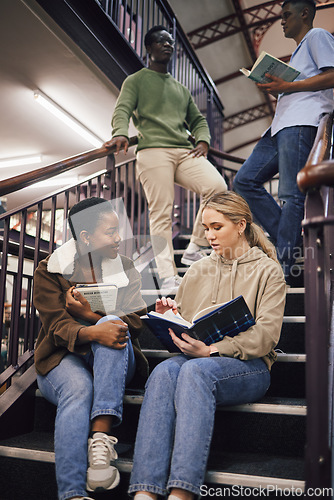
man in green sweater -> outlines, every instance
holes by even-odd
[[[188,89],[174,79],[167,70],[174,48],[174,40],[163,26],[154,26],[145,35],[145,45],[149,58],[148,68],[144,68],[125,79],[112,117],[113,138],[104,144],[109,147],[116,145],[116,155],[122,147],[126,153],[128,146],[128,130],[130,117],[138,131],[138,139],[136,171],[145,193],[149,207],[150,225],[150,235],[164,238],[167,243],[163,251],[155,249],[155,258],[159,276],[162,280],[161,290],[175,292],[182,279],[178,276],[173,256],[172,229],[172,214],[174,199],[174,183],[191,190],[202,196],[204,201],[215,193],[224,191],[228,188],[223,178],[206,158],[210,142],[210,133],[206,120],[197,107]],[[201,207],[195,221],[190,243],[181,261],[188,265],[205,256],[200,250],[200,246],[207,246],[201,221]],[[195,148],[189,143],[186,127],[195,138]]]

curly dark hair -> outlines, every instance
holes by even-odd
[[[71,232],[74,239],[77,240],[82,230],[86,230],[90,233],[94,232],[98,221],[102,214],[106,213],[115,212],[110,203],[110,202],[102,198],[96,197],[90,197],[79,202],[70,209],[68,216],[68,221]]]
[[[169,34],[169,29],[166,27],[162,25],[155,25],[157,26],[153,26],[146,34],[144,40],[144,44],[146,48],[150,46],[151,46],[152,42],[153,42],[152,35],[157,32],[162,31],[167,31]]]

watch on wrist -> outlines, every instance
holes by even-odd
[[[219,351],[212,351],[214,352],[210,352],[210,357],[220,357],[220,355]]]

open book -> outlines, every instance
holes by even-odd
[[[147,326],[161,342],[170,352],[181,352],[171,339],[168,329],[171,328],[178,337],[184,332],[196,339],[203,341],[206,345],[210,345],[223,339],[225,335],[234,336],[241,332],[246,330],[255,324],[254,319],[243,297],[239,296],[231,301],[223,304],[208,307],[202,310],[195,315],[191,323],[183,319],[179,314],[175,315],[170,309],[163,314],[151,312],[141,318]]]
[[[117,286],[113,284],[97,283],[93,284],[77,284],[76,288],[83,296],[89,303],[92,311],[95,312],[100,312],[105,315],[113,313],[115,311],[117,296]]]
[[[272,81],[264,75],[268,73],[274,76],[281,78],[285,81],[290,82],[294,81],[300,73],[300,72],[282,61],[269,54],[264,51],[262,51],[260,55],[254,64],[250,71],[245,68],[241,68],[240,70],[244,75],[258,83],[266,83]]]

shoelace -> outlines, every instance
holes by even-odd
[[[116,453],[112,446],[114,444],[110,438],[94,438],[90,444],[90,448],[92,455],[92,465],[102,465],[108,463],[109,466],[109,458],[115,459],[117,458]],[[110,458],[107,456],[110,454]]]

